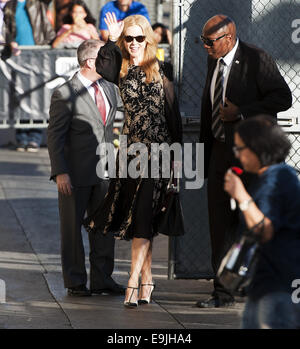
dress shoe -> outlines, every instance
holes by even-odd
[[[229,300],[226,300],[220,299],[216,297],[212,297],[204,301],[198,301],[196,304],[197,307],[202,308],[211,308],[228,307],[233,306],[235,303],[233,299]]]
[[[80,286],[70,287],[68,289],[68,295],[71,296],[83,297],[87,296],[91,296],[91,292],[89,291],[85,285],[78,285]]]
[[[97,294],[102,294],[119,295],[125,295],[126,286],[125,286],[116,283],[112,286],[107,288],[98,289],[95,289],[91,290],[92,293]]]
[[[155,288],[155,284],[153,283],[148,283],[146,284],[141,284],[140,287],[140,294],[142,294],[143,287],[145,287],[149,286],[150,289],[148,294],[146,298],[141,298],[138,300],[138,304],[140,305],[151,304],[152,294]]]
[[[125,300],[124,302],[124,306],[128,308],[136,308],[138,305],[138,301],[136,300],[137,301],[132,301],[133,296],[135,291],[138,291],[139,289],[139,287],[132,287],[128,286],[127,289],[131,289],[132,290],[128,301]]]

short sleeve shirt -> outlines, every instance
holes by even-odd
[[[100,12],[99,25],[99,29],[102,30],[107,30],[107,26],[104,21],[104,19],[106,15],[106,13],[110,12],[114,12],[118,21],[122,21],[125,18],[131,15],[137,15],[137,14],[145,16],[148,20],[150,22],[149,14],[148,13],[147,9],[144,5],[139,2],[135,1],[132,2],[128,11],[124,12],[119,9],[117,5],[117,1],[112,1],[107,3],[107,4],[103,6]]]

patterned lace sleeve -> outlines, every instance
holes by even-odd
[[[120,50],[118,46],[112,41],[108,40],[108,41],[104,46],[100,48],[96,61],[96,69],[98,73],[106,80],[115,84],[118,85],[119,79],[119,75],[121,67],[122,61],[122,55]]]

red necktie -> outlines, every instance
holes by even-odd
[[[95,101],[103,121],[103,122],[105,126],[106,120],[106,108],[104,98],[102,93],[96,81],[92,85],[93,89],[94,87],[95,95]]]

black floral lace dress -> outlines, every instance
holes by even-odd
[[[165,99],[163,87],[161,82],[145,83],[146,77],[144,72],[140,67],[131,65],[128,70],[128,75],[120,81],[119,87],[125,110],[125,118],[122,135],[127,137],[127,149],[135,143],[141,143],[147,147],[148,164],[145,168],[137,167],[143,173],[148,173],[148,179],[141,175],[137,178],[131,178],[129,168],[127,178],[121,178],[120,174],[122,167],[130,164],[130,162],[137,158],[138,153],[135,155],[127,155],[127,160],[125,164],[119,160],[121,157],[119,152],[117,156],[117,178],[111,179],[108,191],[101,209],[99,209],[94,221],[99,231],[103,229],[103,233],[114,233],[115,237],[128,240],[134,237],[151,239],[157,234],[155,220],[156,214],[161,204],[162,199],[168,183],[168,178],[151,178],[151,144],[155,143],[160,144],[164,143],[171,144],[171,138],[167,128],[166,120],[164,114],[164,103]],[[159,173],[161,176],[161,163],[157,163],[159,167]]]

